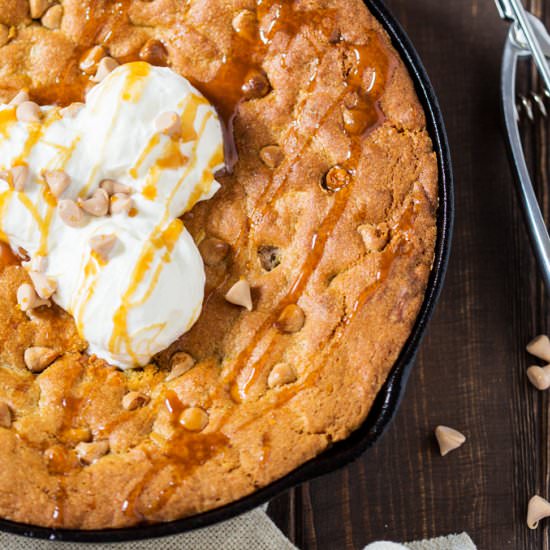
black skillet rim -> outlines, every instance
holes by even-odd
[[[189,531],[229,519],[259,506],[286,490],[299,484],[337,469],[356,459],[380,437],[391,421],[399,405],[421,341],[441,290],[449,258],[454,214],[454,201],[451,160],[444,123],[437,98],[421,61],[404,30],[395,20],[381,0],[363,0],[367,7],[383,26],[391,38],[393,45],[403,60],[415,85],[416,91],[425,111],[428,129],[437,155],[439,172],[439,208],[437,222],[437,238],[434,262],[423,304],[412,331],[364,423],[346,439],[337,443],[324,452],[287,475],[250,495],[220,508],[171,522],[118,529],[96,530],[91,531],[44,528],[0,519],[0,531],[38,539],[95,543],[118,542],[168,536]]]

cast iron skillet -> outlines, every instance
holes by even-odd
[[[441,289],[450,252],[454,207],[451,161],[444,124],[438,102],[422,63],[404,31],[394,19],[380,0],[364,0],[370,11],[382,24],[390,36],[395,48],[405,63],[414,82],[416,91],[426,113],[427,125],[438,160],[439,174],[439,208],[437,222],[437,238],[434,262],[424,301],[412,332],[381,391],[378,395],[368,416],[363,424],[345,440],[337,443],[323,453],[282,478],[246,497],[217,509],[193,516],[167,523],[119,529],[86,531],[45,528],[0,520],[0,530],[29,537],[63,541],[92,542],[114,542],[158,537],[185,532],[231,518],[260,505],[287,489],[343,466],[358,457],[377,440],[390,423],[397,409],[418,349]]]

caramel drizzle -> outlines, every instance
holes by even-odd
[[[124,91],[122,95],[123,101],[134,103],[139,102],[147,84],[147,78],[150,72],[150,64],[143,62],[134,62],[128,65],[129,71],[126,79]]]
[[[4,138],[8,138],[10,129],[17,121],[16,115],[16,111],[15,107],[9,107],[0,110],[0,133]]]
[[[184,229],[182,221],[176,218],[165,230],[160,224],[150,235],[150,239],[144,245],[135,266],[128,286],[121,298],[121,302],[113,317],[113,331],[109,343],[109,350],[113,353],[118,353],[124,344],[124,349],[137,364],[137,355],[133,348],[131,336],[128,327],[128,319],[130,312],[153,292],[165,263],[170,262],[171,254],[179,236]],[[154,276],[150,282],[143,298],[137,301],[132,300],[151,268],[158,250],[165,250],[161,258],[161,263],[156,266]]]
[[[75,304],[71,304],[71,309],[79,334],[83,334],[83,326],[86,307],[94,295],[100,269],[98,254],[90,253],[86,262],[83,271],[84,281],[81,287],[82,290],[79,296],[76,296],[78,300]]]
[[[221,452],[229,445],[229,439],[221,432],[199,433],[191,432],[179,425],[179,418],[185,407],[174,391],[168,389],[162,399],[164,405],[170,416],[170,422],[175,431],[174,435],[170,439],[161,441],[162,448],[158,449],[152,444],[142,448],[151,464],[151,466],[130,492],[122,504],[122,510],[125,515],[133,517],[141,521],[145,520],[165,506],[184,480],[188,478],[196,469]],[[155,497],[152,501],[147,503],[144,511],[140,506],[140,500],[144,491],[151,481],[169,467],[171,478],[166,486]]]
[[[67,500],[67,495],[65,479],[62,477],[57,477],[57,487],[53,495],[54,507],[53,511],[51,516],[55,526],[61,526],[64,524],[65,512],[65,504]]]
[[[272,325],[286,305],[298,302],[306,288],[307,284],[321,261],[327,241],[337,225],[344,211],[353,186],[353,182],[334,195],[332,204],[318,231],[314,233],[311,247],[297,277],[286,295],[279,301],[272,314],[267,317],[250,339],[248,343],[229,365],[224,374],[224,379],[228,382],[234,382],[237,377],[249,363],[259,344],[269,332],[273,338],[258,358],[254,359],[250,374],[238,392],[233,391],[232,395],[243,399],[262,371],[263,367],[271,360],[277,342],[276,339],[277,331]],[[388,61],[382,62],[383,72],[380,78],[376,77],[368,96],[362,95],[366,110],[373,113],[363,133],[357,137],[350,136],[352,143],[348,161],[344,165],[352,175],[356,175],[356,160],[360,155],[360,149],[365,138],[384,122],[384,117],[378,105],[390,67]],[[263,220],[265,215],[282,193],[290,174],[289,167],[300,158],[315,137],[314,132],[307,137],[298,154],[287,163],[283,163],[286,170],[283,177],[278,180],[273,176],[261,195],[254,208],[250,217],[252,226],[248,228],[247,234]],[[346,88],[327,109],[320,119],[317,128],[321,128],[333,111],[340,106],[344,96],[352,91],[359,93],[363,84],[362,74],[370,66],[367,47],[354,46],[353,50],[357,60],[357,65],[348,75]],[[370,40],[377,40],[375,47],[379,52],[382,47],[381,39],[376,34]],[[305,95],[304,104],[315,88],[315,77],[310,84],[311,89]],[[246,250],[242,244],[237,246],[237,250]],[[291,128],[290,133],[296,135],[298,130]],[[238,238],[240,242],[242,233]]]
[[[163,153],[156,161],[155,165],[150,169],[158,172],[158,168],[177,168],[184,165],[188,160],[181,152],[178,142],[185,142],[193,140],[199,141],[201,136],[196,132],[194,126],[199,108],[203,105],[208,105],[208,102],[203,98],[194,94],[189,94],[186,99],[186,102],[181,115],[182,125],[182,134],[179,141],[172,140],[168,140]],[[141,167],[160,142],[161,137],[159,133],[154,133],[148,143],[140,154],[134,165],[129,172],[131,176],[135,179],[137,178]]]
[[[4,219],[5,213],[13,194],[12,190],[7,190],[0,193],[0,220]],[[9,240],[7,235],[2,229],[0,223],[0,239],[3,243],[7,243]]]
[[[233,382],[246,365],[260,342],[264,337],[265,333],[269,331],[275,336],[278,330],[272,325],[285,307],[290,304],[296,303],[302,295],[311,277],[322,259],[327,241],[342,215],[349,200],[351,185],[343,189],[334,196],[333,203],[318,229],[312,237],[310,247],[299,273],[287,294],[281,299],[273,311],[253,334],[245,348],[241,351],[230,365],[229,369],[223,374],[226,382]],[[245,397],[246,391],[258,377],[262,366],[270,359],[277,339],[273,338],[260,358],[256,359],[252,370],[253,374],[248,378],[244,389],[240,394],[241,398]]]
[[[155,132],[151,137],[147,145],[144,149],[140,154],[136,162],[129,172],[131,176],[135,179],[138,177],[139,170],[145,160],[151,153],[160,141],[160,134]]]
[[[156,267],[156,271],[146,293],[147,297],[151,294],[160,276],[160,271],[169,260],[172,251],[180,234],[184,230],[183,223],[178,219],[174,220],[166,227],[171,214],[170,207],[175,197],[188,176],[195,167],[198,159],[197,153],[198,147],[209,121],[213,115],[209,110],[203,117],[196,141],[193,146],[191,161],[177,183],[171,191],[165,202],[165,210],[161,220],[150,234],[149,241],[144,244],[132,275],[129,286],[123,296],[119,307],[113,316],[113,331],[109,344],[109,350],[113,353],[118,353],[123,345],[128,353],[136,362],[137,356],[132,346],[131,336],[128,329],[128,317],[131,310],[141,303],[132,300],[152,266],[156,250],[165,249],[165,254],[161,257],[162,262]],[[213,179],[211,168],[214,162],[218,162],[218,152],[215,152],[208,167],[201,176],[201,181],[196,187],[202,189],[198,195],[193,194],[187,206],[190,209],[203,191],[211,186]],[[191,99],[190,103],[196,106],[186,112],[186,116],[193,117],[189,120],[184,119],[182,126],[194,125],[197,110],[202,102]]]
[[[46,255],[48,250],[48,244],[49,232],[54,209],[49,202],[45,203],[46,209],[43,216],[39,211],[38,206],[34,204],[28,196],[24,193],[17,193],[17,197],[32,217],[37,225],[40,233],[40,242],[37,254],[42,255]],[[26,160],[30,155],[47,129],[56,121],[60,118],[56,109],[47,113],[46,118],[42,123],[34,123],[29,126],[29,132],[24,144],[21,152],[13,161],[13,166],[26,165]],[[11,193],[16,193],[12,189]],[[3,215],[0,219],[2,221]]]
[[[236,431],[243,430],[271,411],[281,407],[305,390],[314,386],[322,371],[326,359],[336,352],[343,339],[347,329],[369,301],[375,297],[377,292],[388,278],[394,265],[395,256],[406,254],[409,241],[409,233],[414,224],[416,217],[415,206],[412,202],[406,209],[398,221],[392,228],[392,233],[398,236],[379,254],[377,272],[373,282],[364,289],[355,300],[351,308],[346,312],[330,337],[319,343],[317,367],[309,372],[304,379],[293,384],[279,388],[270,401],[256,402],[252,415],[237,425],[232,426],[232,430]],[[218,420],[215,430],[220,432],[233,416],[233,410],[231,409]]]

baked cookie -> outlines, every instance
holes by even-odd
[[[55,527],[94,529],[167,521],[211,509],[242,497],[280,477],[347,436],[362,423],[411,330],[424,297],[435,248],[438,177],[436,159],[412,82],[383,29],[360,0],[191,0],[113,1],[99,0],[0,0],[0,100],[7,104],[23,89],[39,104],[64,106],[83,101],[86,92],[115,65],[138,61],[169,68],[188,79],[215,106],[225,127],[225,169],[216,173],[221,189],[183,215],[183,224],[197,244],[205,264],[206,281],[203,308],[192,329],[142,367],[123,371],[86,352],[88,346],[73,318],[58,307],[41,307],[30,317],[18,305],[18,289],[30,280],[18,257],[4,244],[0,257],[0,516],[15,521]]]

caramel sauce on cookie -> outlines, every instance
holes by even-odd
[[[124,500],[122,507],[123,513],[139,520],[145,520],[163,508],[181,485],[194,471],[198,467],[204,464],[222,451],[229,443],[229,439],[219,431],[202,433],[193,432],[181,427],[180,422],[180,415],[186,408],[174,391],[168,390],[164,398],[164,405],[170,416],[170,422],[175,429],[175,434],[169,439],[163,442],[160,449],[150,445],[142,449],[151,465],[150,468],[136,484]],[[141,498],[149,484],[156,477],[165,470],[169,470],[170,479],[166,486],[144,504],[140,502]]]
[[[393,69],[392,57],[382,40],[377,34],[372,34],[368,46],[339,44],[351,53],[351,63],[346,76],[346,89],[329,107],[321,118],[317,127],[321,127],[332,111],[341,106],[345,97],[353,93],[357,98],[355,108],[362,110],[364,114],[365,126],[360,135],[351,135],[351,145],[347,161],[343,166],[352,176],[351,183],[338,190],[330,197],[332,203],[318,229],[313,235],[310,248],[306,253],[305,259],[299,272],[287,293],[253,335],[225,372],[225,380],[234,383],[237,377],[249,363],[260,342],[266,337],[272,339],[259,357],[255,357],[251,372],[242,388],[232,388],[233,394],[239,393],[241,402],[245,397],[247,392],[258,379],[265,365],[273,360],[272,356],[278,336],[273,324],[284,308],[299,301],[323,256],[326,244],[341,218],[353,189],[353,179],[361,153],[361,148],[365,138],[384,122],[385,118],[379,104],[387,81]],[[262,220],[277,199],[281,196],[288,178],[288,166],[297,161],[314,138],[313,132],[307,139],[297,155],[284,165],[287,171],[283,177],[276,181],[273,176],[263,192],[251,217],[251,225],[247,231],[254,230],[255,220]],[[367,90],[365,91],[365,73],[370,70]],[[312,78],[308,93],[312,93],[316,81]],[[236,245],[238,251],[246,248],[242,245]],[[242,238],[247,237],[241,232]]]

